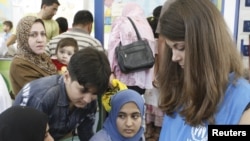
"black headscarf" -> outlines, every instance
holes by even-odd
[[[33,108],[20,106],[14,106],[9,108],[0,114],[0,141],[44,141],[47,123],[48,123],[48,118],[46,114]]]

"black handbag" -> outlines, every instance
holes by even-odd
[[[123,73],[128,73],[137,71],[141,71],[143,70],[152,68],[154,64],[155,60],[153,53],[151,49],[147,40],[142,40],[142,39],[136,27],[131,19],[131,18],[128,17],[129,20],[133,26],[137,35],[138,41],[125,45],[121,45],[121,41],[119,45],[119,46],[116,47],[115,51],[118,62],[120,69]]]

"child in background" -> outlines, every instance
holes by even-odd
[[[68,29],[68,20],[66,18],[62,17],[58,17],[56,20],[59,26],[59,34],[66,32]]]
[[[10,36],[11,36],[11,32],[13,25],[14,24],[10,21],[4,21],[3,24],[3,28],[4,34],[3,39],[4,37],[4,41],[5,43]]]
[[[8,50],[9,52],[7,45],[6,47],[6,42],[9,37],[10,37],[12,33],[11,32],[13,25],[11,21],[4,21],[3,24],[3,33],[1,30],[0,41],[0,55],[3,56],[7,55],[11,55],[13,54],[8,54]]]
[[[79,50],[78,45],[76,40],[72,38],[64,38],[60,40],[57,45],[56,52],[56,57],[58,58],[52,58],[52,61],[55,65],[57,69],[59,74],[63,74],[67,69],[67,66],[72,55]]]

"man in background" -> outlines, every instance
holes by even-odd
[[[53,17],[56,13],[60,4],[58,1],[59,0],[42,0],[41,6],[41,10],[37,13],[31,13],[24,15],[27,16],[34,16],[42,19],[45,25],[46,32],[47,38],[47,42],[55,36],[59,34],[59,28],[58,23],[54,20],[52,19]],[[7,47],[15,43],[16,39],[16,32],[15,29],[10,37],[6,42]]]
[[[55,53],[56,47],[59,41],[63,38],[73,38],[78,41],[79,50],[80,50],[87,47],[93,47],[98,49],[99,50],[104,50],[99,40],[98,40],[90,35],[92,30],[93,20],[93,16],[91,12],[87,10],[81,10],[77,12],[74,17],[73,22],[72,28],[65,32],[55,37],[51,40],[49,42],[47,45],[46,51],[50,56],[54,57]]]

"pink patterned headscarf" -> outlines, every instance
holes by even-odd
[[[148,40],[154,40],[154,37],[152,37],[152,34],[147,34],[151,32],[152,32],[152,31],[149,25],[147,19],[146,21],[146,17],[143,9],[138,3],[134,2],[129,2],[125,4],[122,11],[122,16],[126,17],[130,17],[133,21],[136,24],[134,25],[139,25],[141,26],[137,26],[138,30],[139,30],[141,35],[142,35]]]
[[[122,16],[137,17],[139,17],[141,20],[141,18],[145,18],[144,11],[141,7],[141,6],[134,2],[129,2],[125,4],[122,11]]]

